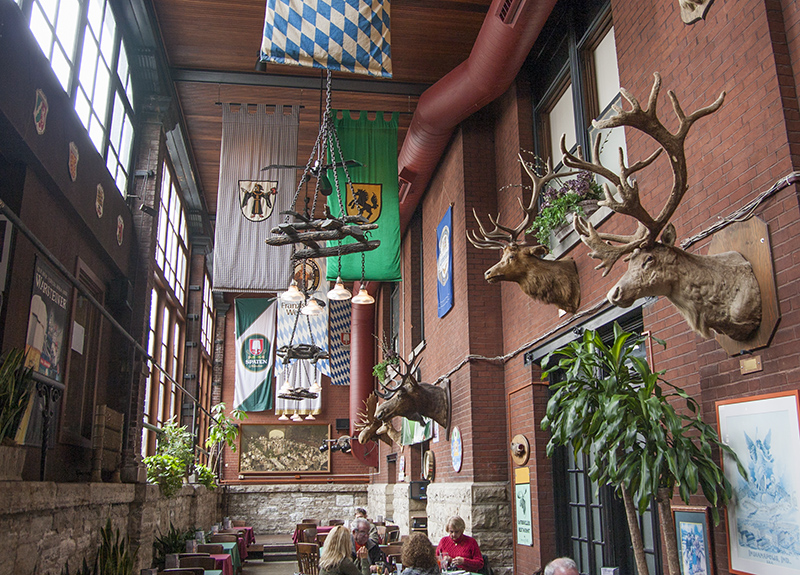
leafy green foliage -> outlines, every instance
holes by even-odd
[[[732,450],[720,442],[715,429],[701,420],[698,403],[683,390],[661,379],[664,372],[652,372],[646,361],[634,354],[635,345],[644,345],[646,338],[625,332],[615,323],[613,345],[607,347],[596,332],[587,329],[582,338],[551,354],[546,360],[546,374],[563,369],[566,379],[552,385],[553,393],[541,426],[553,433],[546,449],[550,456],[557,445],[571,445],[575,451],[590,455],[589,477],[599,485],[610,484],[620,492],[625,488],[632,496],[639,513],[644,513],[660,487],[666,488],[670,495],[676,486],[681,499],[688,503],[690,496],[700,489],[711,504],[715,522],[719,521],[718,507],[727,504],[731,497],[731,486],[712,456],[715,448],[730,455],[744,477],[745,471]],[[677,412],[674,405],[684,405],[687,412]]]
[[[77,571],[76,575],[133,575],[137,549],[131,549],[128,538],[122,538],[118,529],[112,529],[111,520],[107,519],[106,526],[101,529],[101,544],[91,566],[83,559],[82,567]],[[69,568],[68,563],[62,570],[62,575],[69,575]]]
[[[388,356],[383,360],[377,364],[373,368],[373,376],[377,377],[379,381],[384,381],[386,375],[386,371],[389,365],[399,365],[399,356],[394,354]]]
[[[26,409],[32,388],[31,368],[24,366],[26,356],[22,350],[11,350],[5,357],[0,365],[0,441],[7,442],[13,441],[25,408]]]
[[[186,550],[186,541],[195,538],[195,528],[191,528],[185,531],[178,531],[170,521],[169,529],[166,534],[162,534],[160,530],[153,543],[153,567],[163,570],[166,564],[166,555],[176,553],[184,553]]]
[[[189,466],[193,461],[194,455],[192,436],[185,426],[178,426],[173,418],[164,424],[157,440],[156,454],[143,458],[147,469],[147,476],[148,482],[159,485],[162,494],[166,497],[172,497],[180,490],[184,478],[187,474]]]
[[[210,468],[202,464],[196,464],[195,467],[199,483],[205,486],[208,490],[213,491],[217,486],[216,476]]]
[[[217,467],[220,460],[223,447],[226,445],[235,453],[237,449],[236,442],[239,433],[239,429],[236,421],[240,421],[248,418],[247,413],[241,410],[233,409],[230,416],[225,415],[226,404],[222,403],[218,403],[212,407],[211,411],[212,419],[209,429],[209,434],[205,444],[211,453],[208,470],[213,472]],[[200,482],[205,484],[200,471],[198,471]]]

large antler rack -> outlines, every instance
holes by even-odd
[[[517,199],[521,208],[525,214],[523,220],[513,228],[499,224],[500,214],[495,218],[489,213],[489,220],[495,229],[487,232],[473,207],[473,214],[480,230],[480,238],[474,230],[467,230],[467,238],[474,247],[481,249],[503,249],[509,244],[526,245],[526,237],[524,233],[521,240],[518,240],[519,235],[529,227],[532,219],[538,211],[538,200],[541,192],[552,179],[571,176],[577,172],[554,173],[552,167],[552,162],[548,161],[546,173],[542,176],[537,175],[533,163],[524,160],[521,154],[518,154],[519,160],[532,181],[532,194],[527,206],[524,205],[521,197]],[[546,253],[546,248],[541,246],[543,254]]]
[[[713,103],[697,110],[687,116],[683,111],[673,90],[668,93],[673,109],[680,123],[676,133],[670,132],[657,117],[657,103],[662,78],[656,73],[646,109],[642,109],[637,99],[625,89],[621,88],[621,95],[631,104],[631,111],[614,105],[615,115],[605,120],[593,120],[593,126],[598,129],[630,126],[650,136],[661,146],[646,159],[626,166],[623,149],[619,148],[619,175],[599,163],[601,134],[597,134],[594,143],[593,162],[585,161],[580,155],[580,147],[577,157],[566,150],[565,140],[562,135],[561,146],[565,165],[582,170],[588,170],[608,180],[616,188],[617,198],[612,192],[607,182],[603,184],[605,199],[600,201],[599,205],[608,207],[618,213],[631,216],[639,222],[636,232],[631,235],[610,234],[597,232],[591,224],[579,217],[574,218],[574,227],[579,233],[583,242],[593,250],[589,256],[602,261],[595,269],[603,269],[606,276],[619,258],[639,248],[648,248],[654,246],[662,230],[664,239],[674,240],[675,227],[668,223],[688,188],[685,149],[685,138],[695,121],[716,111],[722,105],[725,95],[724,90]],[[640,201],[638,181],[630,179],[634,174],[648,166],[660,155],[665,149],[673,172],[673,185],[666,203],[659,214],[654,218],[645,210]]]
[[[384,391],[376,389],[375,392],[379,397],[386,400],[392,397],[407,383],[412,387],[418,385],[415,374],[421,360],[421,355],[416,354],[412,354],[411,360],[407,361],[401,357],[397,355],[396,356],[403,365],[399,370],[391,364],[387,366],[387,370],[392,370],[396,373],[385,382],[379,382],[379,385]]]

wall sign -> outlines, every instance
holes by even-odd
[[[515,469],[515,506],[517,545],[533,545],[531,511],[531,500],[530,477],[529,468],[525,468]]]
[[[461,434],[459,429],[456,425],[451,432],[451,456],[453,468],[456,472],[460,472],[462,465],[463,447]]]

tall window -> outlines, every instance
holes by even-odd
[[[187,236],[186,221],[181,199],[175,182],[170,170],[170,165],[166,161],[162,166],[161,200],[159,212],[157,242],[155,256],[156,262],[163,274],[163,279],[172,290],[176,299],[184,303],[188,252],[185,240]]]
[[[87,131],[95,147],[105,160],[108,169],[121,193],[126,193],[129,176],[131,150],[133,139],[133,103],[132,85],[127,52],[108,0],[17,0],[24,13],[30,12],[30,29],[50,63],[56,77],[72,100],[77,114]]]
[[[201,319],[201,340],[203,348],[206,354],[211,355],[213,351],[212,346],[212,341],[214,325],[213,304],[213,296],[211,288],[211,282],[208,273],[204,273],[203,280],[203,301]]]

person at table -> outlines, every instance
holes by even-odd
[[[568,557],[562,557],[549,562],[544,570],[544,575],[580,575],[577,565],[574,560]]]
[[[436,554],[444,568],[453,567],[471,572],[478,572],[483,568],[484,560],[478,544],[475,539],[464,534],[465,523],[461,517],[453,516],[448,519],[446,527],[448,535],[441,539],[436,549]]]
[[[353,538],[353,558],[361,549],[365,549],[373,572],[378,571],[377,564],[385,562],[385,555],[376,542],[369,537],[370,529],[370,525],[369,521],[363,518],[357,518],[352,522],[351,526]]]
[[[359,507],[355,508],[355,518],[357,519],[362,518],[366,520],[370,523],[370,529],[369,538],[379,545],[381,543],[381,539],[376,526],[368,519],[366,509]]]
[[[420,532],[414,532],[402,543],[401,558],[401,562],[404,568],[401,575],[438,575],[440,571],[437,561],[434,548],[427,536]]]
[[[336,525],[329,533],[325,541],[319,561],[319,575],[370,575],[370,563],[366,547],[362,547],[356,554],[355,558],[351,557],[352,539],[346,527]]]

